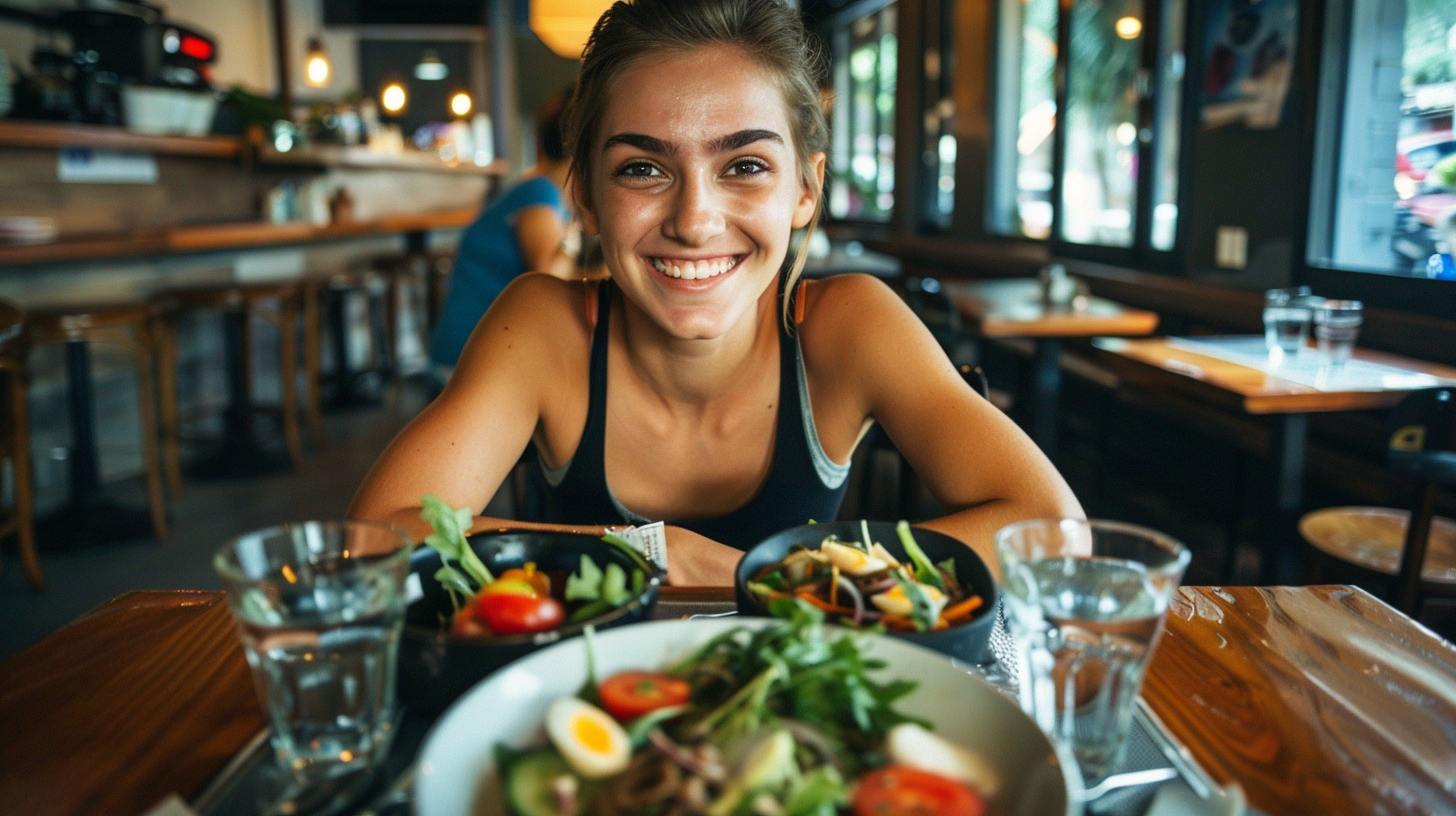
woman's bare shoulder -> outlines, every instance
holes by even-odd
[[[460,367],[475,366],[487,358],[512,368],[534,373],[550,373],[549,368],[558,365],[575,365],[589,345],[592,327],[588,317],[588,307],[596,284],[566,281],[542,273],[528,273],[513,280],[497,298],[473,333],[461,358]]]
[[[806,282],[804,314],[800,329],[806,361],[812,364],[815,360],[855,358],[854,350],[869,342],[875,344],[895,344],[904,330],[919,325],[919,321],[894,291],[881,280],[867,274],[846,274]]]

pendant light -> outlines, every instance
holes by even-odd
[[[424,81],[439,81],[448,77],[449,73],[448,67],[433,50],[426,50],[414,68],[414,78]]]
[[[546,46],[559,56],[570,59],[578,59],[597,20],[612,4],[613,0],[530,0],[529,27]]]
[[[315,36],[310,38],[307,45],[308,51],[305,63],[305,77],[308,84],[315,88],[323,88],[328,86],[331,75],[331,62],[324,48],[320,37]]]
[[[397,116],[404,111],[408,103],[408,97],[406,89],[403,83],[398,81],[390,81],[381,88],[379,99],[381,108],[385,113],[391,116]]]
[[[449,102],[449,106],[452,113],[458,118],[463,119],[469,115],[473,107],[473,101],[469,93],[461,89],[452,95]]]

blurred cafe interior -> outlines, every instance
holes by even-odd
[[[1345,782],[1291,778],[1283,791],[1249,781],[1261,761],[1285,774],[1289,743],[1236,768],[1199,751],[1195,732],[1174,728],[1219,782],[1243,781],[1250,805],[1270,814],[1302,812],[1299,799],[1325,783],[1359,812],[1451,813],[1456,667],[1456,165],[1456,4],[1447,0],[788,0],[828,57],[819,90],[830,131],[818,230],[796,230],[789,249],[811,284],[857,274],[898,295],[967,384],[1019,427],[1063,477],[1088,517],[1129,522],[1176,537],[1192,555],[1180,583],[1210,594],[1168,614],[1201,621],[1262,598],[1262,625],[1334,632],[1300,621],[1312,596],[1371,627],[1302,647],[1359,676],[1418,660],[1446,738],[1407,748],[1433,751],[1435,788],[1400,778],[1355,796]],[[285,522],[342,518],[384,447],[446,387],[450,370],[434,351],[482,211],[564,163],[557,115],[606,0],[0,0],[0,518],[0,711],[33,706],[38,660],[59,660],[57,641],[122,600],[217,596],[215,552],[239,535]],[[950,511],[881,427],[871,426],[854,448],[838,519],[925,522]],[[545,521],[540,468],[526,456],[477,515]],[[47,812],[0,759],[0,812],[143,813],[162,798],[84,801]],[[592,282],[614,274],[577,214],[557,215],[572,276]],[[205,813],[194,794],[240,746],[226,734],[206,742],[180,800]],[[524,221],[507,220],[521,240],[512,257],[544,273],[526,239]],[[113,641],[173,636],[138,621]],[[1337,656],[1358,639],[1392,662]]]

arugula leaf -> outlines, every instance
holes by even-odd
[[[915,540],[907,521],[901,520],[896,527],[896,531],[907,554],[915,565],[915,580],[926,585],[932,586],[941,591],[945,591],[945,585],[942,577],[936,569],[934,565]]]
[[[595,601],[601,598],[602,571],[587,555],[582,554],[578,571],[568,577],[565,588],[565,599],[570,600],[576,600]]]
[[[785,816],[834,816],[840,807],[849,805],[850,790],[833,766],[826,765],[809,772],[791,783],[784,809]]]
[[[465,574],[480,588],[494,581],[492,574],[470,546],[466,536],[474,516],[468,508],[453,509],[445,502],[432,494],[426,494],[421,498],[422,509],[421,518],[429,524],[434,532],[425,538],[424,543],[439,553],[443,564],[452,560],[456,561]],[[465,594],[473,594],[473,590]]]
[[[935,565],[939,570],[949,576],[950,579],[958,584],[959,580],[956,568],[956,563],[954,558],[948,558]]]
[[[912,610],[911,617],[918,631],[923,632],[931,630],[937,622],[945,603],[943,598],[938,601],[933,599],[918,582],[906,578],[898,571],[892,571],[893,576],[910,602]]]

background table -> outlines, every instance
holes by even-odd
[[[1060,356],[1062,339],[1106,335],[1137,336],[1150,334],[1156,329],[1159,317],[1156,313],[1130,308],[1101,298],[1089,297],[1077,300],[1080,308],[1052,307],[1042,301],[1039,281],[1032,279],[999,279],[982,281],[943,282],[943,287],[973,332],[988,338],[1028,338],[1034,341],[1031,436],[1049,456],[1055,456],[1058,421],[1058,404],[1061,382]]]
[[[1298,576],[1296,523],[1301,512],[1309,413],[1377,409],[1394,406],[1411,390],[1456,383],[1456,369],[1393,355],[1356,348],[1350,370],[1340,374],[1302,361],[1314,358],[1307,354],[1292,362],[1250,352],[1263,347],[1262,337],[1236,337],[1156,338],[1133,340],[1106,338],[1094,340],[1099,362],[1132,385],[1153,390],[1165,389],[1227,409],[1267,419],[1271,427],[1268,463],[1275,488],[1265,509],[1265,541],[1271,549],[1261,557],[1262,583],[1296,583]]]
[[[1360,589],[1327,586],[1296,588],[1182,588],[1170,611],[1167,630],[1149,670],[1143,696],[1169,729],[1220,784],[1238,781],[1252,805],[1272,816],[1313,813],[1427,813],[1456,811],[1456,730],[1456,649]],[[239,642],[220,592],[148,592],[123,595],[0,666],[0,812],[41,816],[100,813],[127,816],[143,813],[172,792],[189,800],[264,726]],[[660,602],[670,615],[732,608],[732,589],[668,588]]]

